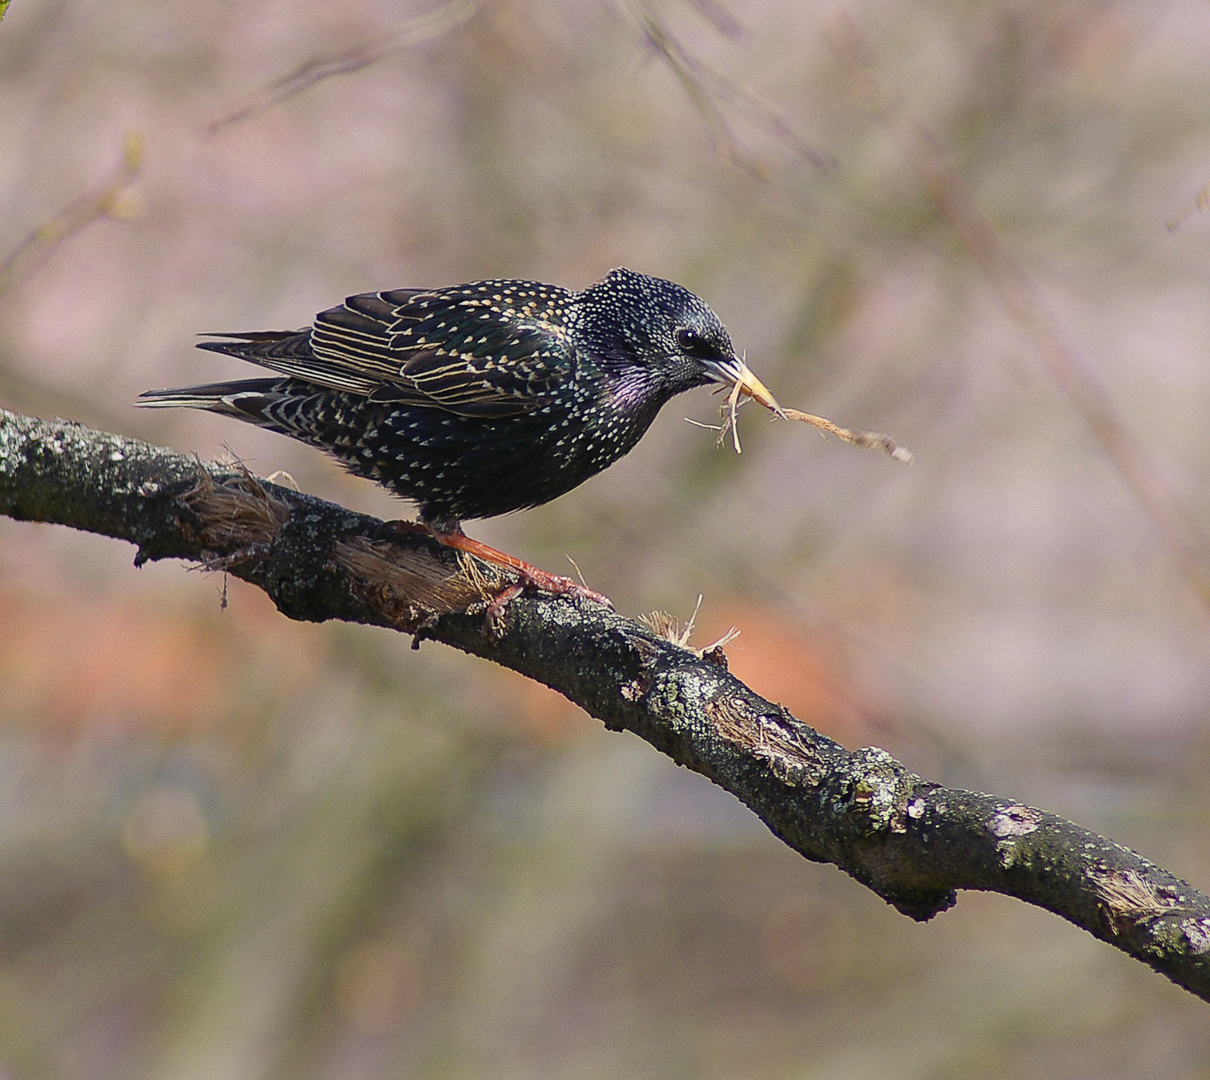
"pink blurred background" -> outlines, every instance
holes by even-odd
[[[764,0],[448,4],[13,3],[0,28],[0,261],[19,253],[0,277],[0,406],[79,421],[291,477],[305,490],[386,517],[410,509],[293,442],[205,414],[136,412],[129,404],[142,389],[253,373],[191,346],[201,332],[295,327],[350,292],[512,275],[583,287],[617,264],[679,280],[707,299],[782,403],[890,434],[917,454],[909,467],[743,410],[741,457],[683,419],[716,422],[717,400],[702,392],[676,400],[628,459],[546,508],[473,526],[472,534],[560,573],[568,556],[625,612],[698,613],[697,645],[739,627],[727,654],[742,679],[849,746],[880,743],[928,778],[1032,801],[1112,836],[1207,889],[1210,606],[997,289],[935,202],[894,134],[913,115],[935,132],[1060,328],[1202,530],[1210,531],[1210,218],[1192,205],[1210,170],[1210,7],[1200,2],[780,3]],[[360,627],[290,624],[256,590],[201,573],[170,562],[134,570],[128,546],[0,518],[0,1077],[682,1077],[1205,1076],[1210,1067],[1205,1005],[1054,917],[1002,897],[970,895],[932,924],[915,926],[836,871],[797,859],[730,797],[628,736],[610,734],[549,691],[452,651]],[[263,89],[312,59],[375,56],[373,62],[270,103]],[[109,186],[109,211],[50,244],[27,237]],[[688,89],[642,31],[646,17],[690,59]],[[135,140],[142,167],[119,183],[124,146]]]

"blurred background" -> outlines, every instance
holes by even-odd
[[[741,457],[684,418],[717,423],[717,400],[702,392],[675,400],[629,458],[550,506],[472,527],[474,535],[559,573],[571,558],[623,613],[697,614],[697,646],[736,626],[731,667],[755,689],[849,746],[881,744],[928,778],[1037,803],[1132,846],[1205,890],[1210,884],[1210,606],[1204,580],[1210,513],[1210,218],[1198,201],[1210,168],[1210,6],[1196,0],[914,0],[456,0],[452,3],[14,0],[0,30],[0,403],[290,475],[302,489],[384,517],[411,510],[300,445],[218,417],[131,409],[140,390],[253,373],[191,346],[201,332],[294,327],[351,292],[506,275],[584,287],[618,264],[678,280],[708,300],[781,402],[892,436],[917,453],[909,467],[744,409]],[[171,562],[135,570],[125,544],[0,518],[0,1078],[510,1078],[1206,1077],[1210,1072],[1206,1005],[1055,917],[1003,897],[969,894],[934,923],[916,926],[838,872],[793,856],[731,797],[627,735],[611,734],[548,690],[442,647],[363,627],[291,624],[254,589]],[[922,155],[913,123],[934,133],[945,157]]]

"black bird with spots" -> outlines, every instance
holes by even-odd
[[[619,268],[582,292],[521,280],[485,280],[439,289],[404,289],[356,295],[317,316],[311,326],[295,331],[213,335],[227,340],[202,342],[199,347],[245,359],[277,373],[270,377],[145,392],[137,404],[148,407],[195,407],[227,415],[291,436],[326,451],[352,471],[418,504],[421,523],[441,542],[520,571],[523,582],[551,591],[596,594],[465,537],[460,521],[495,516],[549,502],[607,467],[636,446],[662,406],[676,394],[711,382],[729,387],[779,411],[776,400],[738,357],[723,324],[703,300],[676,283]]]

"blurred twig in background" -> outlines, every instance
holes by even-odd
[[[1016,323],[1029,335],[1049,373],[1156,526],[1169,550],[1204,602],[1210,606],[1210,540],[1185,505],[1145,443],[1130,428],[1084,356],[1063,331],[1041,293],[989,217],[980,208],[935,135],[926,126],[903,114],[892,93],[882,88],[875,60],[855,24],[848,20],[833,43],[849,71],[855,104],[876,116],[898,140],[902,154],[944,218],[988,278]],[[703,119],[712,141],[730,160],[761,178],[769,178],[768,168],[742,150],[727,125],[718,100],[738,99],[753,107],[773,135],[820,166],[829,159],[812,150],[769,105],[694,59],[639,0],[616,0],[683,85]],[[1201,208],[1208,194],[1203,189],[1190,208]]]
[[[138,213],[139,204],[133,188],[143,167],[144,159],[143,140],[138,134],[127,134],[119,159],[106,179],[84,192],[47,221],[33,229],[0,263],[0,299],[23,282],[34,269],[59,247],[82,233],[93,223],[104,218],[132,218]],[[72,386],[53,386],[33,371],[6,363],[8,357],[0,357],[0,373],[3,377],[3,388],[12,403],[36,410],[48,409],[88,419],[94,422],[119,423],[117,410],[107,409],[97,395],[83,392]]]
[[[396,32],[374,41],[361,43],[350,48],[308,59],[289,72],[248,95],[244,100],[234,105],[208,124],[205,130],[212,135],[229,125],[241,122],[329,78],[358,71],[396,50],[436,38],[462,25],[472,17],[479,6],[479,0],[451,0],[444,5],[429,13],[410,20]]]
[[[103,217],[127,217],[133,215],[134,207],[129,191],[143,166],[142,139],[131,133],[126,139],[119,160],[107,179],[72,202],[49,220],[32,231],[0,263],[0,295],[9,290],[58,245]]]
[[[779,139],[799,157],[820,170],[832,170],[837,164],[833,156],[815,146],[792,126],[782,113],[752,89],[730,79],[696,57],[641,0],[617,0],[619,9],[640,32],[653,51],[665,61],[675,75],[704,122],[711,144],[723,159],[738,166],[759,179],[770,179],[770,166],[745,148],[731,130],[720,103],[739,108],[756,121],[759,127]],[[726,10],[712,3],[700,6],[693,4],[723,35],[733,39],[739,36],[740,28]]]
[[[1205,603],[1210,604],[1210,548],[1204,531],[1190,514],[1152,453],[1126,422],[1087,360],[1063,331],[1036,284],[1024,270],[991,220],[982,212],[936,136],[921,124],[909,123],[900,135],[904,154],[944,216],[994,286],[1015,321],[1028,334],[1052,379],[1086,423],[1091,433],[1157,527],[1169,549]]]
[[[1176,215],[1166,222],[1167,229],[1171,232],[1177,231],[1194,212],[1204,212],[1210,204],[1210,180],[1208,180],[1192,199],[1179,210]]]
[[[940,212],[990,282],[1014,321],[1030,337],[1052,380],[1059,387],[1159,531],[1170,552],[1204,603],[1210,605],[1210,542],[1145,443],[1132,431],[1086,358],[1064,332],[1035,282],[1021,265],[991,218],[982,210],[938,138],[928,127],[906,113],[895,94],[882,85],[875,57],[852,21],[833,40],[840,58],[849,67],[854,87],[860,89],[862,107],[876,117],[896,139],[906,160]]]

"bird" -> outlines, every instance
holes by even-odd
[[[311,325],[297,330],[210,334],[197,347],[243,359],[273,372],[267,377],[145,391],[135,404],[148,408],[188,407],[230,416],[297,439],[327,452],[353,474],[373,480],[418,506],[419,522],[399,525],[429,533],[441,543],[518,572],[521,585],[510,587],[510,599],[527,586],[557,594],[573,593],[608,603],[607,598],[568,578],[549,573],[464,535],[462,521],[488,518],[546,504],[602,471],[636,446],[664,404],[680,393],[709,384],[755,400],[781,415],[777,401],[736,352],[722,321],[700,297],[674,282],[619,267],[591,286],[578,291],[533,281],[497,278],[433,289],[407,288],[357,294],[315,316]]]

